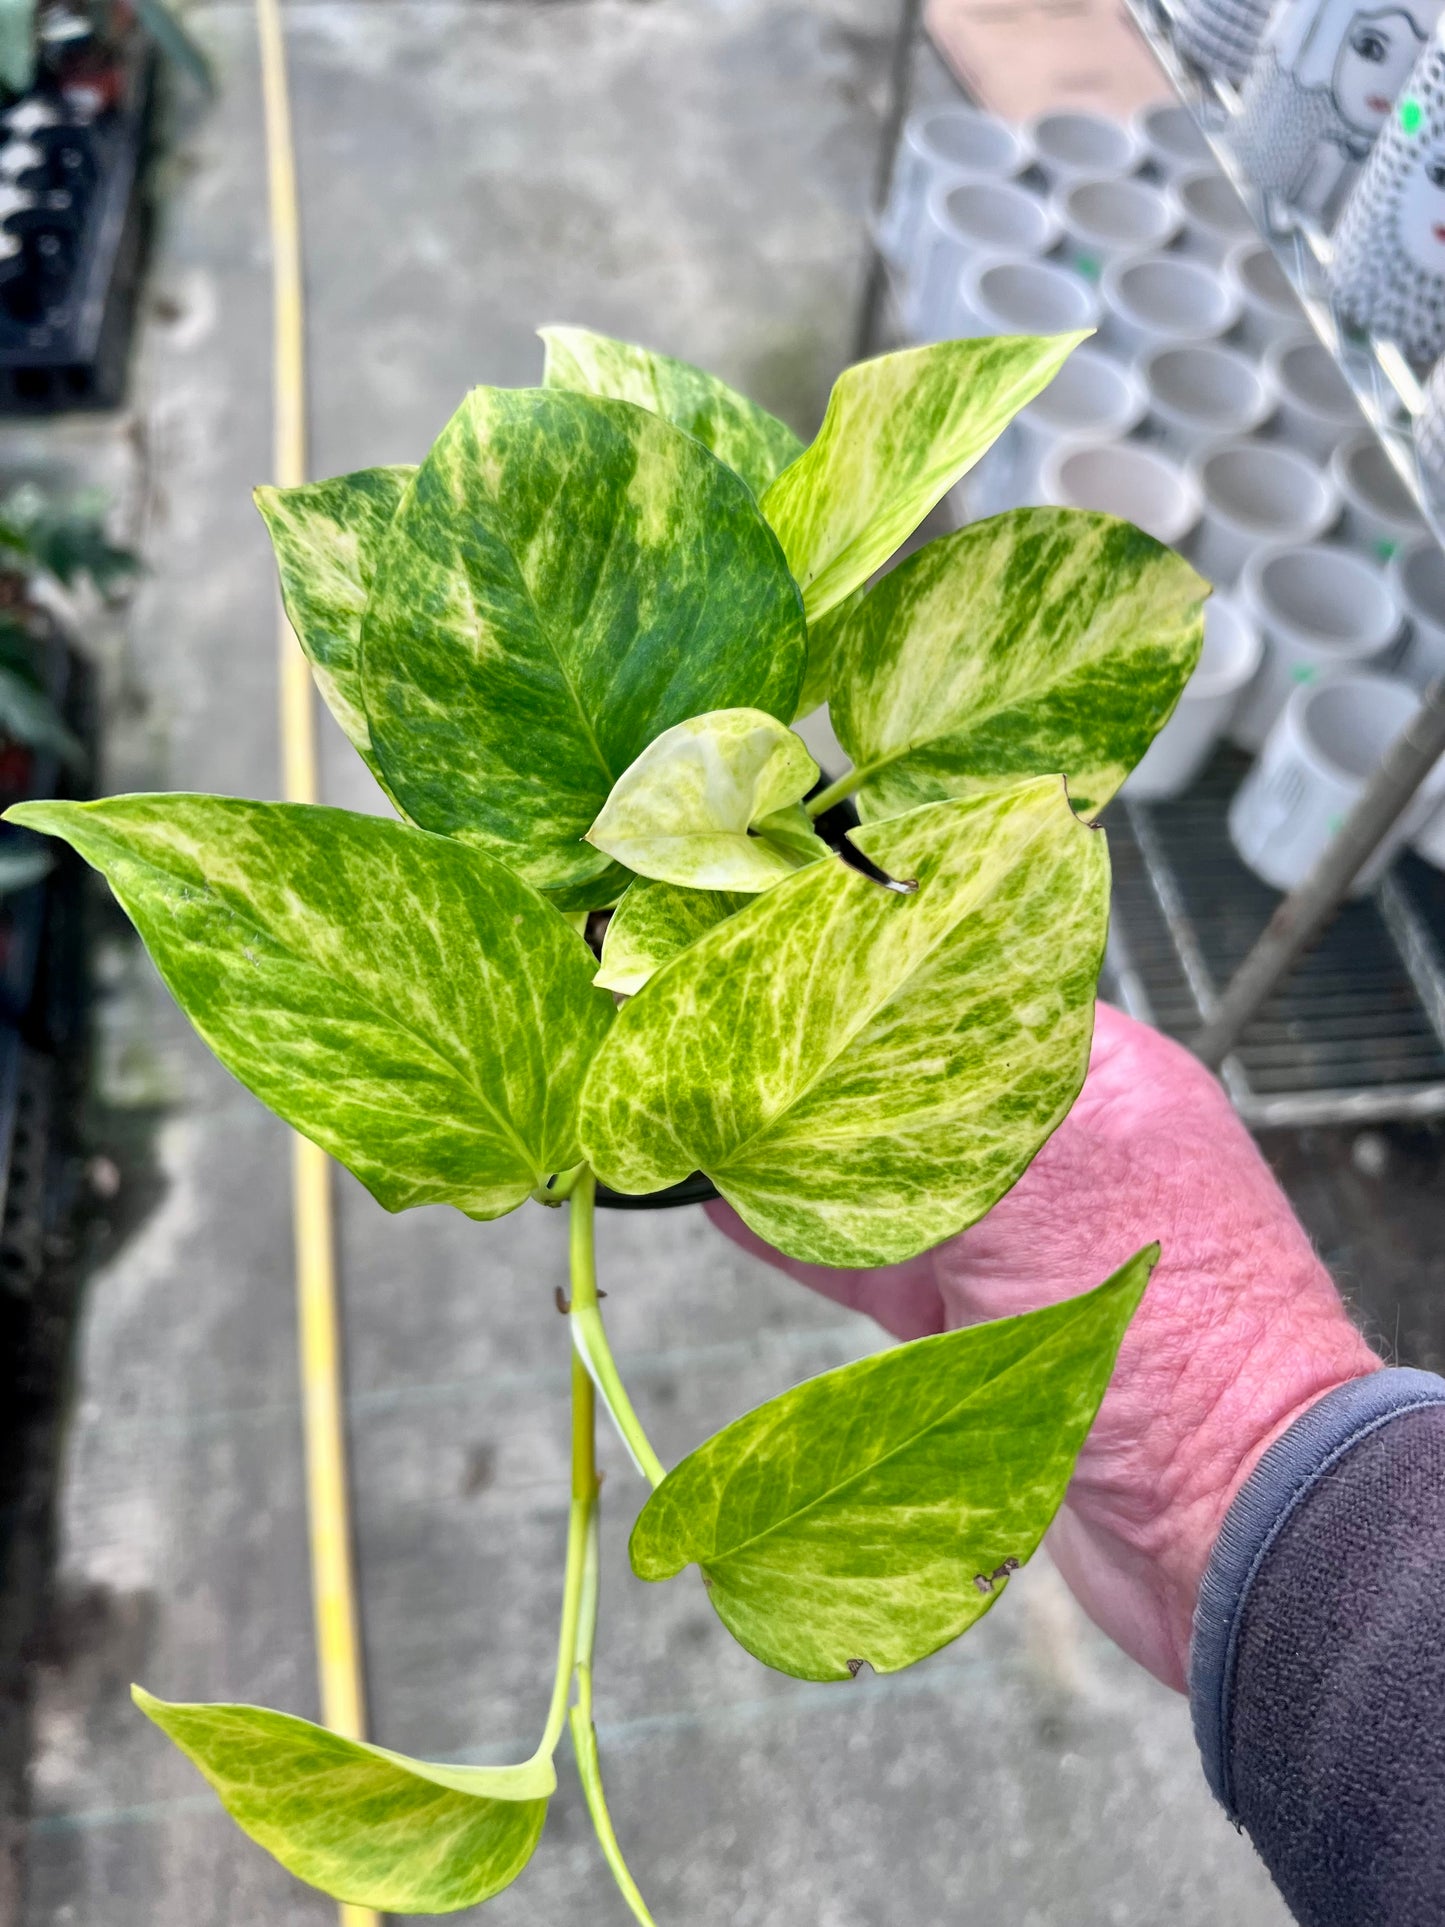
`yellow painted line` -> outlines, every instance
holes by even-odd
[[[293,1139],[292,1182],[300,1364],[314,1617],[322,1720],[332,1731],[364,1739],[366,1715],[350,1520],[330,1161],[316,1145],[296,1135]],[[284,34],[278,0],[256,0],[267,158],[274,308],[274,482],[291,487],[306,480],[304,313],[300,230]],[[283,614],[279,627],[280,721],[284,796],[291,802],[319,801],[315,699],[308,665]],[[340,1927],[380,1927],[380,1916],[371,1909],[343,1903],[339,1907]]]

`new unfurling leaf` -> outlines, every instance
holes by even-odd
[[[774,717],[754,709],[732,709],[692,718],[657,737],[618,779],[587,839],[641,876],[698,889],[755,892],[766,889],[805,863],[829,856],[829,850],[792,811],[817,780],[818,769],[802,741]]]

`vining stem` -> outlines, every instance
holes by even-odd
[[[562,1615],[553,1688],[544,1732],[534,1757],[552,1758],[567,1720],[568,1694],[579,1648],[578,1637],[582,1614],[589,1539],[595,1524],[597,1484],[593,1460],[594,1398],[592,1383],[580,1358],[574,1354],[572,1365],[572,1489],[568,1527]]]
[[[848,771],[806,802],[805,807],[810,818],[815,820],[826,811],[853,794],[865,779],[869,771],[863,768],[855,768]]]
[[[638,1469],[654,1488],[663,1481],[664,1469],[650,1443],[627,1394],[608,1343],[599,1308],[595,1258],[595,1176],[588,1167],[573,1184],[569,1206],[571,1266],[571,1301],[569,1321],[575,1348],[584,1363]]]
[[[635,1459],[643,1453],[656,1469],[655,1486],[664,1476],[621,1386],[602,1328],[597,1303],[594,1224],[595,1178],[586,1167],[573,1185],[570,1201],[571,1320],[589,1316],[596,1321],[590,1357],[574,1339],[572,1370],[572,1503],[569,1527],[562,1647],[577,1681],[577,1698],[567,1715],[581,1785],[605,1860],[628,1907],[642,1927],[656,1927],[625,1862],[605,1803],[592,1709],[592,1668],[599,1592],[598,1481],[595,1459],[595,1391],[592,1373],[604,1362],[616,1391],[602,1392]],[[556,1745],[553,1723],[558,1714],[558,1691],[555,1687],[547,1731]],[[564,1702],[566,1685],[559,1671],[559,1685]],[[622,1412],[636,1437],[628,1434]]]

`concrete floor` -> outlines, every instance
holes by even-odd
[[[565,318],[640,337],[711,366],[810,431],[852,339],[896,0],[583,0],[542,6],[495,0],[297,0],[288,9],[311,301],[313,472],[418,457],[469,384],[537,379],[536,323]],[[128,1705],[129,1679],[172,1697],[245,1698],[315,1715],[292,1315],[285,1132],[213,1064],[114,917],[104,927],[98,1107],[123,1168],[115,1240],[89,1287],[62,1503],[59,1598],[39,1661],[26,1927],[302,1927],[335,1914],[234,1831],[189,1769]],[[1256,1861],[1206,1795],[1182,1703],[1136,1671],[1090,1628],[1042,1561],[968,1640],[904,1676],[815,1689],[765,1673],[728,1640],[691,1577],[650,1589],[629,1577],[623,1540],[641,1492],[609,1439],[599,1717],[614,1817],[661,1927],[791,1920],[829,1927],[1005,1918],[1016,1927],[1275,1927],[1286,1918]],[[360,1566],[375,1736],[433,1758],[496,1759],[532,1745],[549,1679],[565,1513],[565,1341],[551,1296],[563,1273],[562,1225],[535,1206],[487,1228],[438,1209],[388,1219],[344,1173],[338,1182]],[[129,418],[66,432],[126,477],[149,568],[126,629],[101,640],[115,717],[108,785],[276,794],[272,572],[248,491],[269,470],[269,288],[253,21],[249,7],[213,0],[192,13],[221,70],[222,99],[176,161]],[[600,1252],[614,1344],[664,1459],[789,1382],[869,1349],[874,1333],[740,1256],[694,1211],[605,1219]],[[623,1921],[567,1763],[534,1866],[486,1914],[499,1927]],[[365,810],[380,801],[338,734],[327,733],[327,800]]]

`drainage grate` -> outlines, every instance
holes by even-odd
[[[1238,1110],[1255,1125],[1292,1125],[1445,1115],[1445,879],[1411,856],[1400,863],[1374,895],[1348,904],[1253,1020],[1221,1072]],[[1118,799],[1105,814],[1114,866],[1113,924],[1105,983],[1112,998],[1177,1038],[1189,1040],[1281,900],[1234,855],[1224,820],[1229,799],[1249,765],[1243,754],[1224,748],[1190,793],[1167,803],[1146,805]]]

